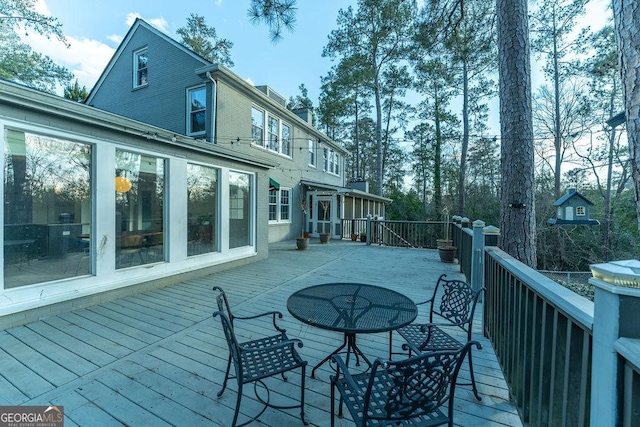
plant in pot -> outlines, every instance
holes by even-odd
[[[331,237],[330,233],[325,232],[324,227],[326,225],[327,217],[328,212],[330,208],[330,202],[328,201],[320,201],[319,203],[322,209],[324,222],[323,225],[323,229],[321,233],[319,235],[320,239],[320,243],[324,244],[329,243]]]
[[[442,246],[438,248],[439,255],[442,262],[451,263],[453,263],[455,260],[457,252],[457,248],[455,246],[449,245],[445,245],[447,246]]]
[[[436,240],[437,244],[437,248],[446,247],[453,247],[453,241],[449,238],[450,224],[450,219],[449,214],[447,209],[445,208],[443,211],[445,238]]]
[[[309,245],[309,240],[308,233],[304,231],[305,226],[306,206],[306,200],[301,189],[300,191],[300,196],[299,205],[301,209],[302,213],[301,225],[301,235],[298,237],[296,237],[296,245],[298,250],[306,250]]]
[[[361,242],[365,242],[365,244],[367,240],[367,236],[366,233],[362,232],[359,235],[360,240]]]

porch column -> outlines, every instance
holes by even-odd
[[[637,320],[640,309],[640,261],[631,260],[629,261],[616,261],[608,263],[592,265],[591,270],[594,278],[589,280],[595,289],[593,330],[590,425],[595,426],[610,426],[621,425],[621,414],[618,414],[618,404],[623,386],[617,382],[622,377],[617,354],[614,345],[620,337],[640,339],[640,324]]]

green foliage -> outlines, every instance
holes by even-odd
[[[65,86],[64,91],[64,98],[73,100],[79,102],[84,102],[89,94],[88,89],[84,86],[80,87],[77,78],[74,83]]]
[[[390,220],[419,221],[423,221],[428,218],[421,200],[418,196],[416,192],[412,190],[406,193],[403,192],[396,188],[384,195],[394,201],[391,204],[387,205],[385,219]]]
[[[181,43],[190,48],[197,54],[209,61],[215,63],[219,63],[228,67],[233,67],[234,63],[231,59],[231,50],[233,46],[232,42],[226,39],[219,39],[215,28],[207,25],[204,17],[193,13],[187,19],[187,23],[185,27],[180,28],[175,32],[182,37]]]
[[[307,108],[313,111],[314,110],[313,101],[309,98],[308,94],[308,90],[304,84],[305,83],[301,83],[298,88],[300,90],[300,94],[294,97],[290,97],[286,107],[290,110],[301,108]]]
[[[51,93],[55,93],[57,85],[64,85],[70,82],[72,75],[66,68],[56,65],[49,57],[33,51],[31,47],[21,42],[16,30],[22,31],[21,26],[27,31],[31,29],[47,37],[54,36],[66,44],[66,40],[62,32],[61,25],[55,18],[45,16],[36,12],[33,0],[0,0],[0,77],[9,80]]]
[[[296,16],[296,0],[251,0],[250,6],[248,14],[254,24],[261,23],[265,23],[269,28],[272,42],[278,42],[282,37],[282,33],[283,29],[293,30],[295,26]]]

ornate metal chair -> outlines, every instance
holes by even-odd
[[[445,350],[454,350],[463,347],[465,343],[472,340],[472,328],[476,305],[484,289],[473,290],[471,286],[462,280],[447,280],[444,274],[439,277],[431,299],[417,304],[418,305],[429,304],[429,322],[424,324],[415,322],[396,331],[407,341],[402,345],[403,350],[409,351],[409,356],[413,353],[418,353]],[[471,383],[458,383],[458,385],[471,385],[476,399],[481,400],[477,388],[474,373],[472,357],[472,350],[468,354]],[[453,329],[458,328],[464,331],[466,339],[462,340],[455,338],[444,330],[448,329],[451,333]],[[390,359],[392,354],[392,333],[390,333]]]
[[[306,368],[307,362],[302,360],[296,350],[296,346],[300,348],[304,345],[299,339],[288,339],[285,329],[280,328],[276,322],[276,318],[283,318],[280,312],[274,311],[248,317],[237,317],[232,314],[224,291],[217,286],[212,289],[218,292],[217,299],[218,311],[213,314],[214,318],[219,316],[221,321],[225,336],[229,349],[229,355],[227,367],[222,387],[216,396],[221,397],[226,388],[232,363],[235,369],[235,376],[238,386],[238,392],[234,417],[231,426],[235,427],[238,419],[244,384],[254,383],[254,392],[256,397],[264,406],[256,416],[238,426],[243,426],[258,419],[268,407],[279,409],[285,409],[300,408],[300,415],[303,422],[307,426],[304,411],[304,397]],[[301,368],[301,392],[299,405],[281,406],[270,403],[270,392],[263,380],[281,373],[283,380],[288,381],[284,373],[298,368]],[[244,320],[255,319],[264,316],[271,316],[273,325],[278,334],[240,343],[236,337],[234,327],[235,320]],[[266,390],[266,398],[261,397],[258,393],[258,383]]]
[[[338,355],[332,357],[337,366],[336,374],[331,376],[331,427],[335,422],[335,392],[338,391],[340,398],[338,416],[343,417],[342,406],[346,406],[356,426],[436,426],[446,424],[453,427],[453,408],[456,379],[465,357],[473,344],[481,349],[479,342],[471,341],[456,350],[450,350],[422,353],[401,361],[375,360],[370,372],[351,375],[342,358]]]

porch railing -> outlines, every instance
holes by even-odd
[[[488,236],[483,236],[480,227],[472,233],[475,238],[482,237],[481,264],[478,270],[478,258],[473,256],[479,246],[474,244],[471,252],[462,250],[460,257],[471,257],[472,270],[484,272],[482,279],[486,288],[483,315],[484,334],[491,340],[513,399],[525,424],[531,426],[595,426],[606,425],[627,427],[640,425],[640,329],[637,322],[637,312],[640,308],[640,291],[636,288],[614,285],[595,278],[588,280],[595,288],[594,302],[577,294],[516,260],[495,246],[484,246]],[[471,282],[478,279],[474,272]],[[461,267],[467,263],[460,260]],[[463,247],[465,243],[454,243]]]
[[[352,219],[342,220],[343,238],[349,238],[352,233],[358,234],[363,233],[367,233],[367,243],[391,246],[422,248],[437,248],[437,239],[442,239],[445,235],[445,227],[446,223],[441,221],[402,221],[369,219],[370,224],[367,223],[368,219]]]
[[[531,426],[584,426],[589,424],[591,405],[591,383],[593,304],[514,259],[497,248],[485,248],[485,276],[486,298],[484,306],[484,329],[487,336],[492,342],[515,402],[525,423]]]

